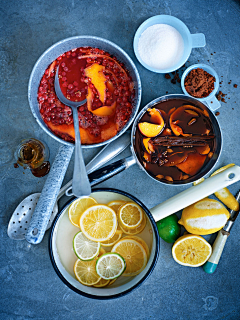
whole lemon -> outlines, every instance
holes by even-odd
[[[207,198],[205,198],[185,208],[182,213],[182,216],[178,223],[184,226],[186,230],[190,233],[198,235],[205,235],[210,234],[216,232],[222,228],[226,223],[230,216],[228,211],[223,204],[216,200]]]

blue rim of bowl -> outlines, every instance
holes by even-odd
[[[138,52],[138,45],[139,37],[140,39],[142,33],[146,30],[145,27],[147,25],[153,20],[157,20],[157,19],[161,20],[163,18],[167,18],[173,21],[175,21],[181,24],[189,38],[190,32],[187,26],[179,19],[173,16],[169,15],[157,15],[152,17],[151,17],[144,21],[138,28],[135,34],[133,43],[133,47],[135,55],[140,63],[147,69],[153,72],[158,73],[167,73],[172,72],[178,69],[183,65],[185,64],[188,59],[191,52],[191,48],[188,52],[186,57],[183,61],[181,58],[180,63],[179,63],[171,68],[165,69],[159,69],[153,68],[147,65],[141,58]],[[168,24],[167,23],[159,21],[153,24],[162,23]]]
[[[181,80],[181,84],[182,90],[184,93],[186,95],[196,99],[202,102],[203,101],[207,101],[212,99],[216,94],[219,88],[219,79],[218,75],[214,69],[210,66],[205,64],[194,64],[187,68],[182,75]],[[196,68],[200,68],[214,76],[216,80],[214,85],[214,89],[207,97],[201,98],[197,98],[189,94],[186,90],[184,84],[185,79],[189,72],[194,69],[198,69]]]
[[[34,84],[34,77],[39,65],[46,55],[48,55],[55,47],[59,46],[64,43],[75,40],[80,39],[92,39],[97,41],[101,41],[110,45],[116,49],[127,59],[133,70],[135,74],[138,87],[138,95],[135,96],[136,104],[134,107],[135,111],[131,114],[130,118],[124,127],[113,137],[108,140],[104,141],[100,143],[87,145],[82,145],[82,148],[93,148],[102,146],[112,142],[125,132],[129,128],[138,112],[140,106],[142,94],[142,89],[140,76],[136,66],[128,54],[120,47],[116,44],[106,39],[100,37],[85,35],[76,36],[63,39],[57,42],[44,51],[35,63],[30,75],[28,85],[28,100],[30,108],[35,119],[40,127],[49,135],[54,139],[63,144],[68,145],[74,145],[74,143],[69,142],[62,139],[54,134],[45,124],[39,113],[39,115],[35,112],[34,107],[34,99],[32,92],[32,87]]]
[[[106,300],[118,298],[123,296],[131,292],[136,289],[150,276],[154,269],[157,263],[160,251],[160,238],[157,227],[156,223],[151,213],[147,207],[139,200],[134,196],[124,191],[116,189],[110,188],[98,188],[96,189],[92,189],[92,192],[102,192],[100,191],[118,193],[124,196],[128,197],[135,202],[141,207],[142,207],[151,222],[152,227],[156,238],[156,247],[155,252],[152,263],[144,277],[141,278],[138,283],[134,285],[130,288],[121,293],[102,297],[100,296],[92,295],[84,292],[71,285],[64,277],[58,268],[54,256],[52,246],[52,240],[56,225],[58,220],[66,208],[72,201],[76,199],[75,197],[70,199],[56,216],[51,227],[49,237],[48,246],[50,258],[52,264],[54,269],[58,276],[63,282],[66,285],[72,290],[77,293],[88,298],[100,300]]]

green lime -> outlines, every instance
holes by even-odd
[[[180,226],[178,223],[178,217],[174,214],[171,215],[166,217],[162,219],[157,222],[157,226],[160,237],[165,241],[169,243],[174,243],[175,241],[178,237],[179,236],[181,227]]]

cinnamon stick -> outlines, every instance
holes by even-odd
[[[150,143],[153,147],[156,146],[164,146],[168,147],[175,146],[187,146],[185,147],[194,146],[205,146],[209,140],[212,140],[216,137],[213,135],[207,135],[205,136],[193,136],[189,137],[179,136],[162,136],[149,140],[149,145]]]

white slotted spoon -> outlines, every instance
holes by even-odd
[[[17,206],[10,219],[7,232],[10,238],[16,240],[24,240],[28,228],[31,220],[32,215],[36,206],[41,193],[35,193],[28,196]],[[131,132],[127,131],[114,141],[106,146],[90,161],[86,167],[87,173],[89,174],[96,170],[118,155],[120,153],[130,144],[130,133]],[[64,195],[66,190],[72,185],[72,180],[60,189],[60,190],[55,204],[47,226],[46,230],[50,228],[55,217],[58,212],[58,200]],[[94,185],[94,181],[90,184]],[[66,194],[68,197],[69,195],[67,192]]]

